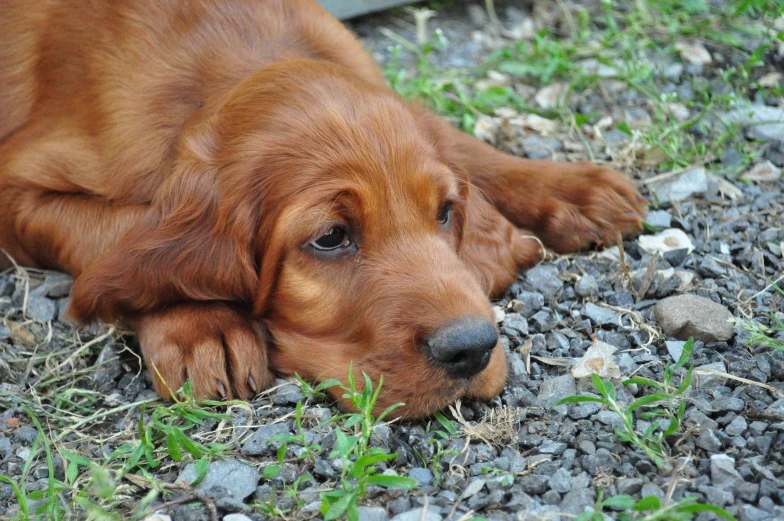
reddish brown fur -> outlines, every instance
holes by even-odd
[[[0,19],[0,208],[0,246],[20,263],[70,272],[76,277],[71,314],[80,321],[119,320],[134,326],[158,391],[166,395],[189,377],[198,396],[245,396],[270,384],[272,370],[300,374],[307,379],[344,378],[349,365],[386,380],[380,407],[404,400],[406,416],[425,415],[466,394],[487,399],[501,390],[507,373],[503,349],[496,348],[487,369],[471,380],[453,380],[428,362],[418,346],[423,334],[465,315],[493,317],[487,295],[497,294],[540,257],[538,242],[524,236],[534,233],[556,251],[573,251],[597,241],[612,243],[617,229],[627,233],[640,229],[642,208],[636,192],[622,175],[589,163],[568,164],[530,161],[505,155],[391,93],[371,58],[347,30],[311,0],[138,0],[118,3],[99,0],[6,1]],[[319,260],[302,247],[335,222],[350,222],[361,237],[358,253],[350,258]],[[435,219],[445,198],[454,200],[454,223],[445,231]]]

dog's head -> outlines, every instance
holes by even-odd
[[[395,95],[325,63],[294,61],[265,68],[240,84],[200,125],[183,138],[179,169],[160,191],[148,217],[118,247],[116,266],[98,265],[100,272],[116,271],[108,279],[86,272],[74,298],[78,316],[108,318],[149,312],[162,303],[194,299],[246,301],[270,333],[272,368],[315,381],[334,378],[345,381],[351,365],[358,383],[364,371],[377,383],[383,374],[384,382],[377,408],[404,401],[404,416],[426,415],[467,394],[487,399],[499,392],[506,378],[506,364],[484,288],[461,260],[460,253],[468,224],[469,185],[466,174],[449,161],[433,132]]]

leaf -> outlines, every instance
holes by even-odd
[[[347,521],[360,521],[359,516],[358,506],[356,500],[349,503],[346,513]]]
[[[299,436],[288,434],[279,434],[271,436],[267,439],[269,443],[270,442],[279,441],[285,443],[292,443],[290,442],[298,443],[302,441],[301,437]]]
[[[610,385],[606,386],[607,396],[608,394],[608,400],[611,402],[615,402],[617,397],[616,394],[616,390],[614,385],[610,384]]]
[[[650,425],[642,435],[641,437],[642,441],[644,441],[648,439],[653,433],[661,424],[662,422],[661,420],[657,420]]]
[[[142,444],[145,444],[147,440],[145,432],[144,424],[144,420],[146,404],[143,404],[141,412],[137,426],[137,432]]]
[[[608,395],[605,387],[605,383],[602,380],[596,373],[592,373],[592,381],[594,386],[597,390],[603,397],[607,398]]]
[[[657,496],[651,495],[643,498],[634,505],[633,509],[636,511],[642,511],[657,510],[661,508],[661,504],[660,500]]]
[[[449,434],[453,435],[457,433],[457,430],[450,420],[445,417],[441,412],[436,412],[435,415],[436,420],[440,423]]]
[[[116,486],[108,470],[93,464],[90,470],[94,487],[101,498],[106,499],[110,498],[115,494]]]
[[[141,458],[144,454],[144,444],[140,443],[133,452],[130,457],[128,463],[129,469],[136,468]]]
[[[633,508],[634,504],[634,500],[632,496],[626,495],[617,495],[607,499],[603,501],[603,506],[616,508],[621,509],[629,509]]]
[[[378,417],[376,421],[377,422],[379,422],[394,410],[405,405],[404,403],[396,403],[386,408]]]
[[[706,511],[711,512],[721,517],[730,521],[735,521],[735,517],[725,510],[719,507],[714,505],[704,504],[696,503],[698,504],[686,505],[678,508],[679,511],[683,512],[694,513]]]
[[[262,478],[269,480],[275,477],[279,471],[281,467],[278,465],[267,465],[262,472]]]
[[[330,505],[329,509],[324,516],[324,521],[332,521],[338,518],[347,510],[349,505],[352,501],[356,501],[356,492],[352,491],[344,495],[338,500]]]
[[[202,458],[203,454],[202,452],[191,439],[187,437],[181,429],[177,427],[173,427],[172,432],[180,446],[187,452],[196,458]]]
[[[358,478],[362,475],[367,467],[381,461],[389,460],[395,458],[395,455],[381,453],[379,454],[366,454],[355,461],[349,474],[349,477]]]
[[[75,462],[71,461],[67,466],[66,475],[66,482],[72,485],[78,476],[78,466]]]
[[[639,408],[659,401],[668,400],[671,398],[670,395],[662,393],[657,393],[655,394],[648,395],[640,398],[631,403],[627,408],[627,412],[631,412]]]
[[[362,421],[362,416],[358,414],[352,414],[344,424],[344,427],[348,429],[352,427]]]
[[[380,486],[388,488],[409,490],[417,487],[418,483],[414,480],[410,478],[401,476],[374,475],[367,478],[366,484]]]
[[[574,121],[576,126],[581,127],[586,124],[590,122],[591,118],[587,115],[578,112],[574,114]]]
[[[530,72],[531,72],[531,67],[527,64],[522,62],[516,61],[504,61],[499,64],[498,69],[499,71],[516,76],[524,76]]]
[[[174,461],[182,461],[182,453],[174,435],[172,432],[168,432],[166,440],[167,448],[168,453]]]
[[[349,445],[349,440],[347,436],[339,429],[335,429],[334,431],[336,435],[336,441],[332,452],[329,457],[331,459],[335,457],[343,455],[347,456],[350,448]]]
[[[508,87],[500,86],[494,86],[486,89],[480,93],[475,99],[475,104],[479,106],[486,111],[487,111],[502,105],[507,104],[510,97],[510,93]]]
[[[473,130],[476,124],[476,120],[474,116],[468,112],[465,112],[462,116],[461,120],[461,124],[463,131],[473,135]]]
[[[634,377],[621,382],[625,385],[634,384],[643,385],[655,388],[661,390],[662,388],[661,384],[652,380],[640,377]]]
[[[4,475],[0,475],[0,482],[4,482],[11,486],[12,489],[18,503],[20,512],[22,513],[25,519],[29,519],[29,508],[26,496],[19,487],[16,482]]]
[[[681,354],[678,360],[673,369],[675,371],[685,365],[691,357],[693,349],[694,341],[693,337],[690,337],[686,342],[683,347]]]
[[[323,381],[316,386],[314,390],[316,392],[320,392],[326,389],[337,386],[341,386],[343,383],[336,379],[328,379]]]
[[[65,449],[61,449],[62,455],[68,460],[80,466],[88,467],[93,463],[85,457],[71,452]]]
[[[682,401],[679,406],[678,408],[678,412],[677,417],[679,421],[683,418],[685,410],[686,402]]]
[[[45,498],[46,498],[46,491],[44,490],[36,490],[28,493],[27,498],[34,501],[39,501]]]
[[[186,379],[185,383],[183,385],[180,390],[184,396],[184,397],[189,399],[192,398],[193,393],[192,390],[192,385],[190,379]]]
[[[617,127],[618,129],[619,130],[623,132],[629,136],[632,136],[632,131],[627,122],[623,121],[625,122],[620,122]]]
[[[349,389],[352,393],[356,391],[355,378],[354,379],[353,368],[353,360],[352,360],[349,365],[348,376],[347,375],[348,387]]]
[[[371,405],[372,400],[371,396],[373,392],[373,385],[371,380],[368,374],[363,371],[363,376],[365,383],[362,393],[362,404],[368,406],[366,405]]]
[[[377,401],[383,385],[383,374],[379,378],[378,386],[377,385],[368,405],[368,411],[371,412],[374,408]],[[366,376],[365,374],[368,387],[373,385],[370,382],[370,378]]]
[[[663,432],[663,436],[666,437],[671,435],[679,429],[680,425],[678,418],[674,416],[670,418],[670,422],[668,428]]]
[[[300,432],[302,429],[301,419],[302,417],[302,402],[300,401],[296,403],[295,412],[296,424]]]
[[[655,409],[648,410],[639,413],[639,418],[647,421],[655,418],[664,417],[670,417],[670,412],[662,408],[657,408]]]
[[[675,393],[676,396],[681,394],[685,392],[688,388],[691,382],[694,367],[692,364],[688,369],[687,373],[681,381],[679,386]]]
[[[593,396],[574,395],[562,399],[558,401],[555,405],[560,405],[572,403],[583,403],[587,402],[600,403],[609,406],[609,403],[604,399]]]
[[[194,466],[194,470],[196,473],[196,477],[192,483],[190,483],[190,486],[194,487],[199,485],[206,477],[209,467],[209,462],[206,458],[202,458],[196,462]]]

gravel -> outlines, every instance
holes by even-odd
[[[242,452],[247,455],[256,456],[271,453],[278,450],[283,442],[271,438],[278,436],[285,435],[290,433],[290,426],[286,423],[279,423],[277,424],[265,425],[256,430],[252,437],[245,442],[242,447]]]
[[[214,498],[227,498],[237,501],[241,501],[255,492],[261,476],[256,468],[233,459],[216,461],[211,463],[203,480],[195,487],[199,492]],[[198,476],[195,464],[189,464],[183,470],[176,482],[190,484],[194,482]]]
[[[718,192],[718,181],[712,176],[707,173],[705,168],[698,167],[686,170],[673,179],[668,178],[660,182],[649,183],[649,187],[651,191],[658,194],[661,198],[676,202],[697,196],[702,197],[713,195]]]
[[[749,326],[771,327],[784,319],[784,296],[770,285],[784,273],[784,179],[776,173],[784,164],[784,99],[760,92],[721,118],[743,126],[744,153],[729,148],[713,161],[648,184],[641,183],[667,171],[627,162],[631,138],[614,127],[621,120],[637,130],[658,117],[640,96],[607,80],[601,88],[578,97],[570,109],[613,117],[614,125],[598,134],[584,124],[580,140],[560,130],[544,136],[510,124],[499,125],[498,147],[523,155],[573,161],[587,158],[586,140],[597,160],[633,175],[645,197],[658,202],[645,221],[665,235],[657,243],[652,229],[622,243],[626,267],[621,266],[619,247],[549,258],[522,275],[493,304],[499,312],[501,341],[509,348],[509,382],[498,398],[487,403],[465,398],[458,408],[467,430],[447,411],[458,431],[445,438],[439,421],[395,422],[377,429],[370,445],[398,455],[378,465],[380,471],[415,479],[418,489],[389,491],[371,486],[359,510],[362,521],[458,520],[470,512],[494,521],[572,518],[594,505],[599,486],[607,497],[619,494],[680,498],[690,495],[724,508],[742,520],[784,519],[784,353],[752,339]],[[142,408],[134,404],[154,397],[149,375],[140,367],[135,339],[120,332],[103,338],[106,328],[95,327],[77,331],[61,319],[73,281],[62,273],[30,271],[28,281],[12,272],[0,273],[0,475],[26,480],[27,491],[46,490],[48,469],[40,454],[22,478],[38,432],[21,406],[45,403],[48,411],[66,410],[76,416],[117,407],[122,411],[84,424],[77,432],[65,433],[57,446],[100,463],[126,440],[134,440]],[[222,521],[274,519],[250,504],[272,504],[293,519],[320,517],[321,492],[334,489],[341,476],[341,460],[329,456],[337,441],[334,423],[324,424],[340,412],[306,395],[294,380],[280,380],[276,392],[261,394],[247,406],[232,406],[227,420],[207,422],[188,431],[204,443],[223,443],[230,449],[210,464],[206,477],[195,489],[212,500]],[[688,389],[682,429],[665,443],[683,465],[673,490],[672,472],[660,471],[642,452],[615,436],[621,418],[597,403],[555,405],[560,399],[576,394],[597,396],[588,379],[572,377],[570,366],[597,340],[616,346],[613,360],[624,379],[631,375],[661,381],[665,365],[678,359],[689,336],[694,338],[692,386]],[[435,66],[468,66],[491,51],[487,27],[467,16],[469,1],[444,7],[432,24],[443,29],[452,46],[432,55]],[[713,62],[697,65],[673,56],[647,57],[656,61],[658,90],[685,99],[696,96],[695,85],[703,81],[722,89],[717,66],[740,58],[706,43]],[[376,30],[382,25],[413,41],[413,28],[394,22],[402,14],[386,13],[352,22],[360,37],[381,62],[389,58],[389,40]],[[276,454],[283,444],[272,437],[298,433],[293,419],[298,401],[303,401],[303,426],[307,440],[322,447],[312,461],[296,442],[288,442],[282,464]],[[163,483],[192,482],[197,472],[188,455],[149,471]],[[158,515],[181,521],[210,520],[210,512],[199,500],[164,508]],[[518,2],[495,2],[506,29],[525,32],[528,16]],[[14,517],[18,511],[11,488],[0,482],[0,517]],[[616,384],[619,402],[628,403],[650,392],[643,387]],[[121,484],[130,504],[138,504],[148,491],[125,479]],[[535,104],[537,89],[507,75],[504,79]],[[772,72],[781,62],[769,53],[754,74]],[[602,75],[618,67],[594,61],[582,64]],[[667,230],[688,242],[667,247]],[[57,367],[58,392],[44,384]],[[687,138],[708,141],[695,124]],[[53,437],[61,434],[59,423],[47,417]],[[261,476],[269,465],[281,465],[274,477]],[[492,412],[494,429],[477,431]],[[69,355],[92,340],[97,341],[71,360]],[[312,476],[297,484],[296,499],[290,494],[299,476]],[[648,423],[637,419],[636,428],[641,433]],[[153,405],[147,405],[145,420],[149,423]],[[719,183],[719,172],[733,172]],[[784,332],[770,335],[784,342]]]

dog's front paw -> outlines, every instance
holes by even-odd
[[[268,368],[266,346],[250,317],[240,310],[222,303],[186,303],[145,315],[134,323],[144,359],[152,377],[156,391],[163,397],[169,397],[189,379],[195,398],[246,398],[268,387],[273,382],[273,376]]]
[[[646,208],[646,202],[625,176],[612,170],[587,162],[571,164],[562,171],[556,171],[547,177],[541,200],[536,202],[537,214],[536,233],[548,246],[559,253],[573,252],[594,245],[607,246],[615,244],[618,231],[625,237],[641,230]]]

